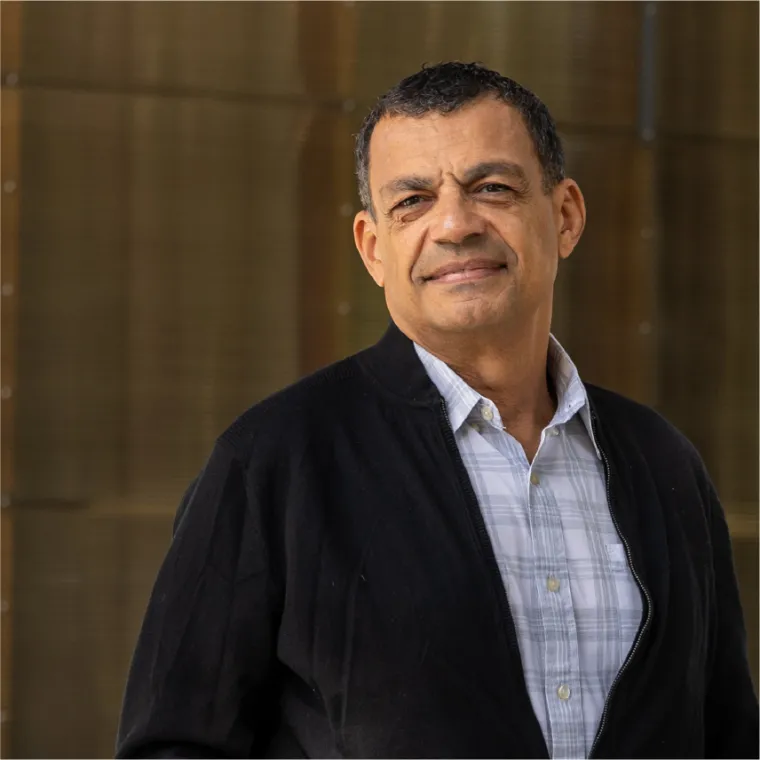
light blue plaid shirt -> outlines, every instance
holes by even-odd
[[[593,436],[587,395],[574,364],[555,338],[551,335],[547,367],[554,381],[558,403],[555,415],[543,432],[535,459],[530,464],[520,444],[502,428],[499,411],[491,401],[481,396],[443,362],[415,343],[417,354],[443,397],[458,447],[482,510],[507,593],[516,631],[528,691],[552,758],[588,758],[609,690],[635,639],[642,618],[643,602],[609,511],[602,460]]]

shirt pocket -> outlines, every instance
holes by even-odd
[[[606,543],[605,547],[609,561],[610,572],[616,596],[622,636],[624,641],[635,635],[640,623],[643,605],[639,588],[628,562],[628,558],[625,546],[621,543]]]
[[[609,560],[614,569],[618,569],[622,565],[624,570],[628,568],[626,551],[624,545],[620,543],[605,543],[606,549]]]

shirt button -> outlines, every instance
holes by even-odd
[[[560,587],[560,582],[557,578],[553,576],[549,576],[547,580],[547,589],[551,592],[557,592]]]
[[[564,701],[569,699],[571,693],[569,685],[563,684],[558,687],[557,693],[559,698]]]
[[[539,485],[540,481],[540,480],[539,476],[535,473],[531,473],[530,478],[530,483],[535,486]]]
[[[549,429],[548,434],[553,437],[559,435],[559,431],[557,427],[553,427]]]
[[[481,415],[485,420],[490,422],[493,418],[493,413],[492,409],[488,406],[484,405],[481,410]]]

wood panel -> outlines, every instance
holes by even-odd
[[[357,4],[358,17],[357,99],[369,103],[401,78],[414,72],[425,62],[433,63],[450,59],[482,61],[534,90],[548,104],[555,118],[563,124],[589,125],[597,129],[634,129],[636,120],[640,4],[625,2],[611,4],[587,2],[533,3],[517,2],[502,3],[438,2],[414,3],[374,2]]]
[[[156,574],[168,546],[172,517],[157,515],[106,515],[77,504],[65,510],[28,503],[17,518],[18,573],[16,582],[17,622],[16,671],[24,676],[18,679],[15,697],[17,708],[13,757],[44,758],[112,757],[122,696],[134,644]]]
[[[741,2],[679,2],[675,3],[658,3],[659,28],[658,73],[658,119],[660,130],[667,135],[676,134],[731,137],[756,140],[758,133],[758,4]]]
[[[20,305],[19,374],[22,386],[18,401],[18,498],[80,500],[117,491],[122,480],[123,435],[119,421],[125,416],[124,397],[128,374],[126,360],[126,288],[128,235],[126,226],[127,174],[128,157],[125,150],[126,102],[118,97],[25,92],[23,159],[29,198],[21,213],[21,244],[24,252],[22,277],[27,289]]]
[[[176,94],[237,97],[257,96],[291,99],[304,93],[297,66],[296,21],[298,2],[261,3],[133,2],[90,3],[76,0],[72,2],[35,2],[29,4],[25,29],[25,80],[29,85],[107,91],[151,91],[168,96]]]
[[[734,142],[679,138],[662,141],[658,182],[662,208],[662,250],[660,282],[662,321],[660,357],[661,410],[698,446],[725,501],[758,504],[758,394],[758,153],[756,145]]]
[[[756,3],[718,2],[658,3],[659,37],[658,127],[661,138],[659,149],[658,194],[662,212],[662,238],[659,289],[663,315],[659,350],[660,410],[689,436],[704,456],[722,499],[734,543],[738,576],[747,623],[753,675],[758,675],[757,569],[758,511],[758,170],[758,7]]]
[[[127,474],[129,504],[152,505],[164,500],[173,509],[178,494],[204,461],[216,436],[250,405],[296,379],[298,372],[297,300],[298,276],[297,227],[294,223],[298,145],[307,116],[304,109],[288,105],[244,104],[195,99],[178,102],[159,98],[139,98],[132,105],[130,256],[129,417],[127,424]]]
[[[652,196],[652,155],[636,138],[565,135],[568,174],[578,181],[586,199],[588,214],[587,226],[579,245],[570,258],[560,266],[556,292],[553,330],[572,356],[584,380],[604,386],[645,403],[654,403],[657,392],[655,325],[656,321],[656,229]]]
[[[638,48],[638,3],[508,3],[430,2],[401,5],[393,2],[351,3],[309,2],[307,11],[298,3],[134,3],[42,2],[31,4],[25,38],[29,62],[24,75],[30,86],[71,86],[114,90],[154,89],[170,94],[177,91],[223,94],[232,97],[302,97],[339,103],[346,94],[338,80],[330,75],[337,48],[325,41],[335,35],[327,21],[342,15],[355,17],[352,27],[357,43],[340,56],[342,72],[356,72],[351,98],[368,103],[398,79],[418,69],[422,63],[448,59],[481,60],[537,90],[562,122],[587,123],[591,105],[597,123],[612,127],[633,126],[636,116],[636,72]],[[316,24],[306,39],[299,37],[299,19],[308,15]],[[307,72],[302,68],[303,51],[314,49]]]
[[[5,391],[2,395],[2,450],[0,475],[4,492],[10,493],[13,489],[14,457],[13,439],[15,410],[18,279],[19,217],[21,187],[19,150],[21,131],[21,103],[19,90],[6,84],[2,87],[2,187],[2,222],[0,243],[2,247],[2,281],[0,285],[0,302],[2,325],[2,348],[0,352],[0,369],[2,376],[2,385]],[[17,64],[5,50],[6,37],[13,39],[15,25],[20,24],[20,5],[2,4],[1,10],[3,50],[2,75],[4,83],[17,75]]]
[[[299,370],[302,375],[335,361],[349,352],[348,328],[352,307],[350,288],[350,267],[353,244],[351,229],[353,217],[358,209],[353,171],[353,142],[350,127],[355,106],[351,96],[354,87],[352,62],[355,57],[355,7],[346,3],[300,3],[298,45],[301,74],[308,94],[315,97],[336,96],[342,101],[339,108],[310,107],[308,122],[299,146],[297,207],[299,238],[299,279],[298,302]]]
[[[0,3],[0,77],[2,84],[0,111],[0,187],[2,214],[0,245],[2,252],[2,267],[0,273],[0,456],[0,529],[1,537],[0,624],[0,756],[9,757],[11,747],[13,720],[16,712],[13,697],[15,598],[13,588],[15,548],[12,500],[15,494],[15,430],[17,383],[17,345],[19,222],[21,183],[19,147],[21,138],[20,118],[21,100],[18,85],[21,49],[22,9],[21,3]]]
[[[297,377],[296,295],[297,291],[296,227],[293,223],[297,148],[307,112],[295,106],[33,90],[25,114],[25,156],[31,201],[22,218],[22,238],[27,254],[25,276],[29,297],[23,303],[20,367],[27,392],[20,400],[19,486],[25,499],[120,500],[147,508],[173,509],[179,491],[201,466],[215,437],[249,405]]]

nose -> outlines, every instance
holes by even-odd
[[[470,200],[460,191],[451,191],[440,194],[432,211],[430,234],[433,241],[437,244],[443,246],[460,246],[482,235],[485,230],[484,220],[477,212]]]

